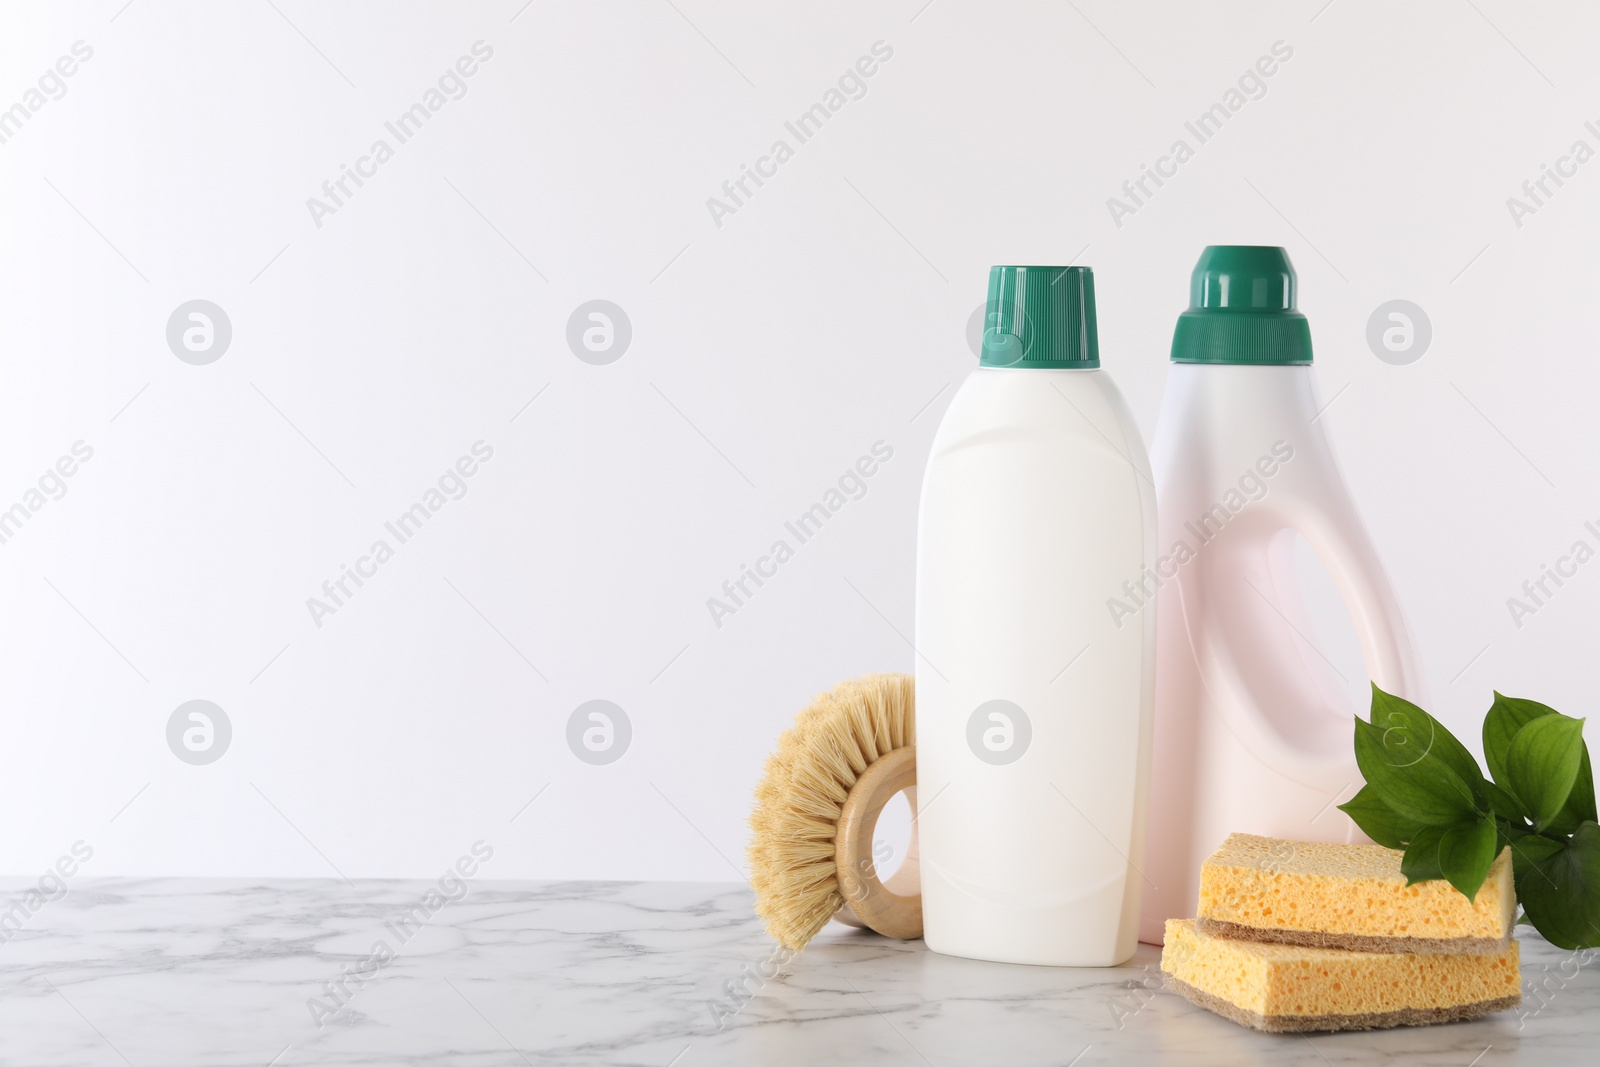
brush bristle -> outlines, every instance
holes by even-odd
[[[781,735],[755,793],[757,803],[749,821],[753,834],[748,854],[757,910],[773,937],[787,948],[799,951],[820,931],[844,902],[838,885],[835,863],[835,834],[842,807],[852,786],[874,761],[891,751],[914,743],[914,684],[910,674],[877,674],[849,681],[822,695],[796,716],[795,724]]]

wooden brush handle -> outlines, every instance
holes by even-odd
[[[838,883],[846,901],[834,918],[849,925],[864,926],[891,938],[912,939],[923,936],[917,827],[913,819],[906,856],[888,881],[879,880],[872,853],[874,830],[883,807],[896,795],[904,791],[914,814],[916,810],[916,782],[915,747],[898,748],[872,763],[852,787],[843,806],[835,836],[835,857]]]

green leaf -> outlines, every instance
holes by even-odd
[[[1494,861],[1499,837],[1495,821],[1491,816],[1484,815],[1449,826],[1424,827],[1416,833],[1402,860],[1402,873],[1406,875],[1408,885],[1436,879],[1447,879],[1457,890],[1470,899],[1475,899]]]
[[[1600,820],[1597,816],[1596,800],[1590,756],[1586,745],[1580,739],[1580,766],[1574,785],[1561,812],[1547,829],[1553,832],[1570,835],[1584,822],[1596,822]]]
[[[1512,739],[1520,728],[1538,717],[1560,714],[1547,705],[1529,699],[1508,697],[1496,692],[1494,702],[1486,716],[1483,728],[1483,743],[1487,763],[1495,780],[1503,785],[1509,782],[1505,758]],[[1572,833],[1583,821],[1598,821],[1591,763],[1588,751],[1585,744],[1581,752],[1579,772],[1566,804],[1547,829],[1563,835]]]
[[[1561,948],[1571,950],[1600,946],[1600,826],[1591,820],[1581,824],[1568,842],[1540,836],[1526,836],[1512,842],[1516,890],[1528,920],[1547,940]]]
[[[1582,720],[1557,714],[1538,717],[1521,727],[1516,733],[1506,751],[1507,785],[1524,806],[1538,829],[1546,828],[1562,811],[1578,777],[1583,753]]]
[[[1472,757],[1444,727],[1415,705],[1373,687],[1372,722],[1355,721],[1355,756],[1366,781],[1387,806],[1407,820],[1429,826],[1448,826],[1480,814],[1478,794],[1468,782],[1482,783],[1482,775]]]
[[[1395,742],[1392,734],[1357,719],[1355,726],[1355,751],[1357,762],[1367,783],[1374,788],[1385,804],[1407,820],[1429,826],[1450,825],[1476,813],[1476,805],[1470,790],[1456,773],[1425,751],[1418,757],[1419,748],[1404,741]]]
[[[1520,801],[1507,790],[1490,781],[1484,781],[1481,785],[1483,794],[1494,814],[1517,825],[1523,824],[1526,819],[1526,813]]]
[[[1529,878],[1549,878],[1537,871],[1537,865],[1567,847],[1568,841],[1535,834],[1524,829],[1510,828],[1506,841],[1511,848],[1515,889],[1521,913],[1518,925],[1533,925],[1524,900],[1524,891]],[[1509,828],[1502,825],[1503,831]]]
[[[1440,845],[1447,828],[1436,826],[1427,826],[1417,833],[1406,850],[1402,860],[1402,873],[1406,876],[1408,885],[1445,877],[1440,854]]]
[[[1571,950],[1600,947],[1600,831],[1589,755],[1582,737],[1583,720],[1569,718],[1538,702],[1496,695],[1483,726],[1484,753],[1495,781],[1486,780],[1469,752],[1446,729],[1423,710],[1374,686],[1371,721],[1356,720],[1355,753],[1367,785],[1341,808],[1374,839],[1390,846],[1405,844],[1401,867],[1409,884],[1443,878],[1469,898],[1475,898],[1501,849],[1511,848],[1515,883],[1524,918],[1554,945]]]
[[[1485,814],[1473,822],[1460,824],[1446,829],[1442,835],[1438,849],[1439,864],[1445,878],[1469,900],[1473,900],[1487,876],[1497,854],[1496,846],[1499,837],[1494,818]]]
[[[1494,701],[1485,718],[1481,732],[1486,762],[1495,781],[1503,785],[1508,782],[1505,756],[1512,739],[1520,728],[1537,718],[1558,713],[1554,708],[1533,700],[1507,697],[1495,691]]]
[[[1371,784],[1364,786],[1351,800],[1337,807],[1347,814],[1366,835],[1379,844],[1394,849],[1403,848],[1423,826],[1421,822],[1405,818],[1384,803]]]
[[[1508,835],[1512,855],[1514,874],[1520,895],[1522,879],[1532,874],[1536,866],[1567,846],[1568,841],[1523,831],[1516,831]]]
[[[1373,697],[1370,715],[1373,725],[1388,730],[1407,730],[1419,741],[1426,739],[1428,750],[1470,786],[1482,781],[1483,774],[1474,756],[1450,731],[1422,708],[1398,696],[1385,692],[1373,684]]]

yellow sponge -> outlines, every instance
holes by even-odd
[[[1401,871],[1402,852],[1376,845],[1349,845],[1294,842],[1235,833],[1202,866],[1197,927],[1208,935],[1318,947],[1405,953],[1503,953],[1510,936],[1516,906],[1509,849],[1498,855],[1482,887],[1471,901],[1443,879],[1408,885]]]
[[[1468,1019],[1517,1006],[1521,1003],[1518,942],[1509,939],[1498,953],[1459,955],[1365,952],[1210,937],[1197,929],[1194,920],[1167,920],[1161,965],[1170,987],[1193,1002],[1239,1024],[1270,1032],[1370,1029]]]

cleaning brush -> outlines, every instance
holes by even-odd
[[[914,687],[911,675],[879,674],[844,682],[800,712],[768,760],[750,821],[753,834],[748,856],[758,912],[772,936],[791,951],[801,949],[833,918],[899,939],[923,936],[915,823],[906,857],[887,884],[879,879],[873,862],[872,837],[881,808],[897,793],[905,792],[915,811]]]

